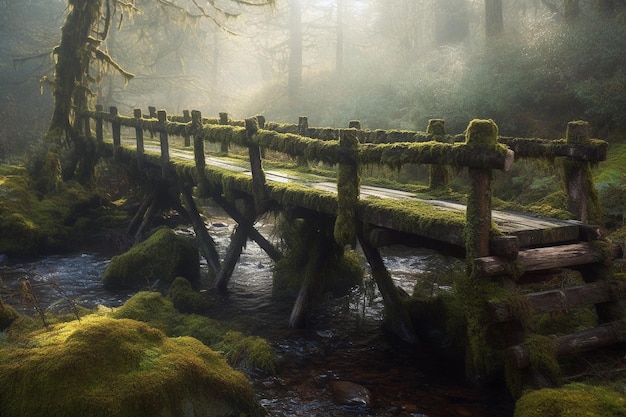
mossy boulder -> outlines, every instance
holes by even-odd
[[[221,342],[215,348],[224,353],[230,364],[234,366],[246,369],[256,369],[273,375],[276,371],[276,357],[274,351],[265,339],[255,336],[248,336],[236,331],[228,331]]]
[[[261,410],[256,401],[252,389],[243,374],[232,369],[221,355],[213,351],[196,339],[189,337],[168,338],[163,332],[135,320],[113,318],[94,314],[81,319],[55,325],[48,331],[41,330],[22,336],[19,342],[0,348],[0,415],[7,417],[16,416],[87,416],[91,417],[198,416],[261,415]]]
[[[165,288],[169,288],[176,277],[182,276],[194,284],[199,280],[200,272],[199,254],[198,250],[187,238],[177,235],[171,230],[167,228],[160,228],[151,236],[125,253],[112,258],[103,275],[102,281],[105,287],[112,289],[136,289],[157,286]]]
[[[199,313],[208,308],[209,304],[207,300],[202,297],[200,293],[195,290],[187,279],[179,276],[175,278],[167,293],[167,298],[172,301],[175,308],[182,313]]]
[[[548,388],[529,392],[517,401],[514,417],[603,417],[610,416],[615,417],[626,416],[626,397],[623,393],[604,386],[596,386],[580,383],[576,383],[557,388]]]
[[[185,336],[191,336],[210,346],[220,342],[228,329],[221,322],[195,314],[184,314],[178,311],[170,300],[158,292],[152,292],[142,291],[133,296],[121,306],[113,310],[110,315],[115,318],[126,318],[144,322],[162,331],[170,337]]]
[[[4,331],[19,317],[19,313],[12,307],[3,303],[0,299],[0,331]]]

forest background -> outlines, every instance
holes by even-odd
[[[582,119],[590,123],[592,136],[609,141],[609,161],[596,181],[611,227],[624,223],[626,200],[626,34],[626,0],[276,0],[273,7],[248,7],[232,0],[210,1],[205,10],[192,0],[137,0],[130,2],[110,1],[116,20],[103,48],[117,64],[135,75],[130,82],[103,68],[95,69],[92,100],[106,107],[117,106],[121,114],[131,114],[134,107],[154,106],[178,115],[185,109],[199,109],[207,116],[227,111],[234,119],[262,113],[269,121],[296,123],[298,116],[307,115],[311,126],[347,127],[349,120],[360,120],[364,128],[424,130],[429,119],[444,118],[449,133],[461,133],[472,118],[494,118],[504,136],[562,138],[568,121]],[[57,44],[68,7],[65,0],[0,0],[0,162],[10,162],[41,140],[49,124],[53,103],[49,82],[54,79],[53,47]],[[558,173],[543,167],[518,164],[507,182],[496,191],[502,198],[528,205],[558,189]]]

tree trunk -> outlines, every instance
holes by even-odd
[[[485,0],[485,24],[486,34],[487,38],[494,38],[498,36],[502,33],[504,28],[503,21],[503,13],[502,0]]]
[[[302,76],[302,29],[301,0],[290,0],[290,22],[289,26],[290,30],[289,46],[288,89],[288,97],[293,100],[298,98]]]

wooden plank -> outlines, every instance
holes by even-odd
[[[555,338],[556,356],[560,357],[574,354],[611,345],[617,343],[622,343],[626,342],[626,322],[619,320],[594,328],[588,329],[584,331]],[[521,344],[507,348],[506,353],[509,358],[509,363],[520,369],[530,367],[530,353],[527,346]]]
[[[596,263],[603,261],[605,256],[601,251],[596,249],[586,242],[573,244],[523,250],[519,252],[516,262],[518,268],[521,266],[524,272],[538,271]],[[512,265],[510,261],[504,258],[495,256],[489,256],[476,259],[476,265],[481,276],[489,277],[493,276],[510,274]]]
[[[598,282],[584,285],[544,291],[536,293],[526,294],[525,296],[532,307],[534,314],[541,314],[554,311],[562,311],[589,305],[608,302],[613,299],[612,291],[608,282]],[[494,321],[499,322],[504,322],[514,319],[514,313],[511,311],[509,302],[504,301],[498,302],[490,302],[489,307],[490,313]]]

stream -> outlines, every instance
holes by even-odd
[[[245,332],[267,338],[280,360],[277,375],[271,376],[251,372],[249,376],[259,400],[270,416],[282,417],[301,416],[381,416],[436,417],[464,416],[479,417],[510,417],[513,413],[513,402],[503,386],[478,391],[465,383],[463,367],[458,355],[453,355],[438,348],[426,346],[411,347],[400,343],[382,329],[382,299],[367,275],[363,287],[340,299],[325,299],[316,305],[306,329],[289,329],[288,322],[291,306],[278,304],[271,298],[271,260],[254,242],[248,242],[229,284],[228,293],[203,292],[213,306],[207,314],[212,318],[234,320],[245,324]],[[95,250],[60,256],[50,256],[28,262],[0,267],[0,276],[5,293],[2,299],[30,316],[38,315],[32,306],[25,305],[19,296],[22,280],[28,279],[41,306],[53,310],[67,309],[67,296],[88,309],[101,305],[113,307],[123,304],[135,292],[112,292],[104,289],[99,280],[111,256]],[[417,273],[438,268],[447,268],[452,260],[431,251],[397,247],[383,253],[385,262],[397,285],[410,294],[418,278]],[[371,392],[371,408],[335,405],[329,385],[334,380],[348,381],[365,387]],[[231,219],[215,219],[210,233],[217,243],[219,252],[224,254],[233,228]],[[272,225],[257,224],[257,228],[267,237]]]

